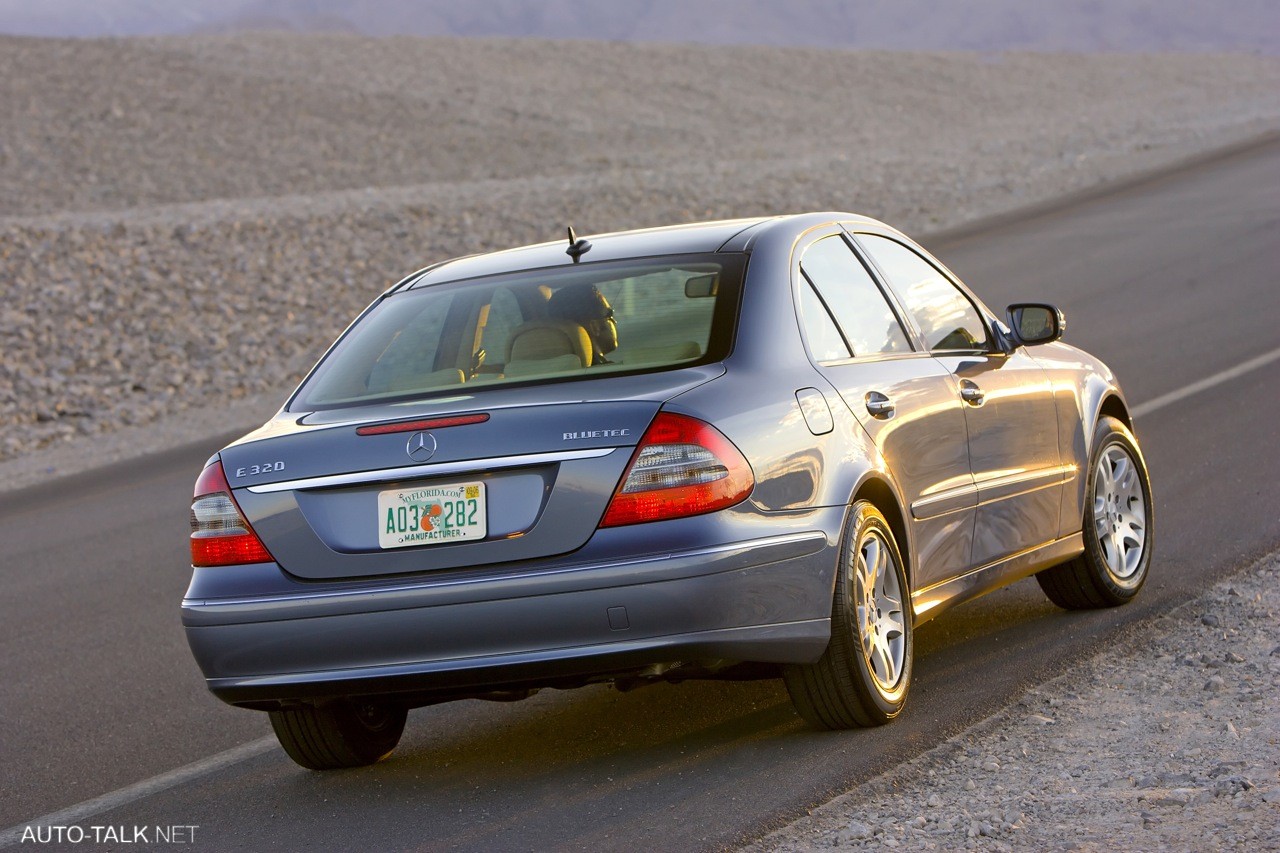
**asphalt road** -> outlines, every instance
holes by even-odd
[[[470,701],[414,711],[398,752],[375,768],[332,774],[308,774],[274,748],[85,820],[80,825],[196,825],[195,842],[210,849],[691,849],[724,847],[754,837],[834,794],[936,744],[1087,655],[1139,636],[1143,624],[1280,543],[1280,360],[1140,417],[1137,428],[1153,473],[1157,510],[1157,553],[1149,583],[1134,605],[1104,612],[1067,614],[1053,608],[1030,580],[958,609],[919,630],[915,681],[908,714],[886,729],[838,733],[812,733],[793,715],[781,683],[656,685],[625,695],[599,686],[509,705]],[[179,628],[177,605],[187,581],[186,516],[193,479],[211,446],[168,453],[0,497],[0,831],[268,735],[266,716],[225,707],[206,694]],[[930,247],[994,306],[1020,300],[1054,300],[1069,316],[1068,340],[1102,356],[1117,370],[1134,405],[1152,400],[1280,347],[1280,142]]]

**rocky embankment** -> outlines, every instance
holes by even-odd
[[[1130,633],[1128,645],[1109,649],[1059,678],[1028,692],[1017,703],[912,761],[862,785],[748,848],[753,853],[820,849],[1042,851],[1261,851],[1280,848],[1280,560],[1274,555],[1252,569],[1218,585],[1202,597]]]
[[[277,401],[362,306],[404,273],[444,257],[560,237],[567,222],[585,233],[693,220],[818,209],[850,209],[878,216],[919,234],[1084,187],[1280,126],[1280,62],[1255,57],[902,54],[646,45],[260,35],[64,42],[0,37],[0,341],[0,462],[91,435],[93,452],[121,456],[238,427],[270,414],[269,402],[236,410],[237,401]],[[8,488],[70,468],[56,460],[0,473]],[[105,457],[76,456],[76,468]]]

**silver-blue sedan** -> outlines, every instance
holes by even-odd
[[[782,677],[801,717],[829,729],[883,724],[902,712],[911,680],[913,627],[968,599],[1034,574],[1051,600],[1067,609],[1114,606],[1132,599],[1147,576],[1153,549],[1151,488],[1125,399],[1110,369],[1062,341],[1065,318],[1050,304],[1013,304],[1001,320],[923,248],[884,223],[848,213],[818,213],[591,236],[449,261],[415,272],[384,293],[355,320],[270,422],[217,453],[198,478],[191,510],[193,578],[181,607],[187,638],[213,694],[234,705],[267,711],[285,752],[305,768],[326,769],[374,763],[395,748],[410,708],[461,698],[515,699],[543,688],[705,678]]]

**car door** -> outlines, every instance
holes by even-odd
[[[968,458],[965,413],[952,376],[944,365],[915,347],[898,314],[863,263],[855,256],[845,236],[840,231],[812,242],[800,256],[798,288],[800,315],[811,357],[870,436],[910,510],[916,560],[913,588],[924,587],[937,579],[963,572],[970,558],[976,496]]]
[[[886,236],[859,232],[855,239],[894,290],[923,344],[955,380],[967,424],[970,462],[977,491],[977,506],[970,564],[977,568],[1057,539],[1063,482],[1069,474],[1060,461],[1056,407],[1049,375],[1021,348],[1007,354],[993,345],[988,323],[977,303],[933,261],[906,244]]]

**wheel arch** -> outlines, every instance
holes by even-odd
[[[888,479],[877,472],[870,472],[859,484],[849,502],[851,506],[861,500],[869,501],[885,518],[896,541],[903,560],[909,586],[914,583],[914,565],[913,561],[914,549],[898,492]]]
[[[1122,422],[1130,432],[1134,432],[1134,425],[1132,417],[1123,399],[1114,391],[1106,394],[1101,401],[1094,419],[1094,428],[1101,418],[1105,416],[1113,417]]]
[[[1062,463],[1075,466],[1076,477],[1065,486],[1059,520],[1059,536],[1066,536],[1080,531],[1086,500],[1085,496],[1088,467],[1094,448],[1094,437],[1099,423],[1105,417],[1113,417],[1120,421],[1131,434],[1136,436],[1134,420],[1123,391],[1115,377],[1103,363],[1082,352],[1061,343],[1043,345],[1045,349],[1069,354],[1085,367],[1071,367],[1060,357],[1046,359],[1058,389],[1055,393],[1059,419],[1059,450]]]

